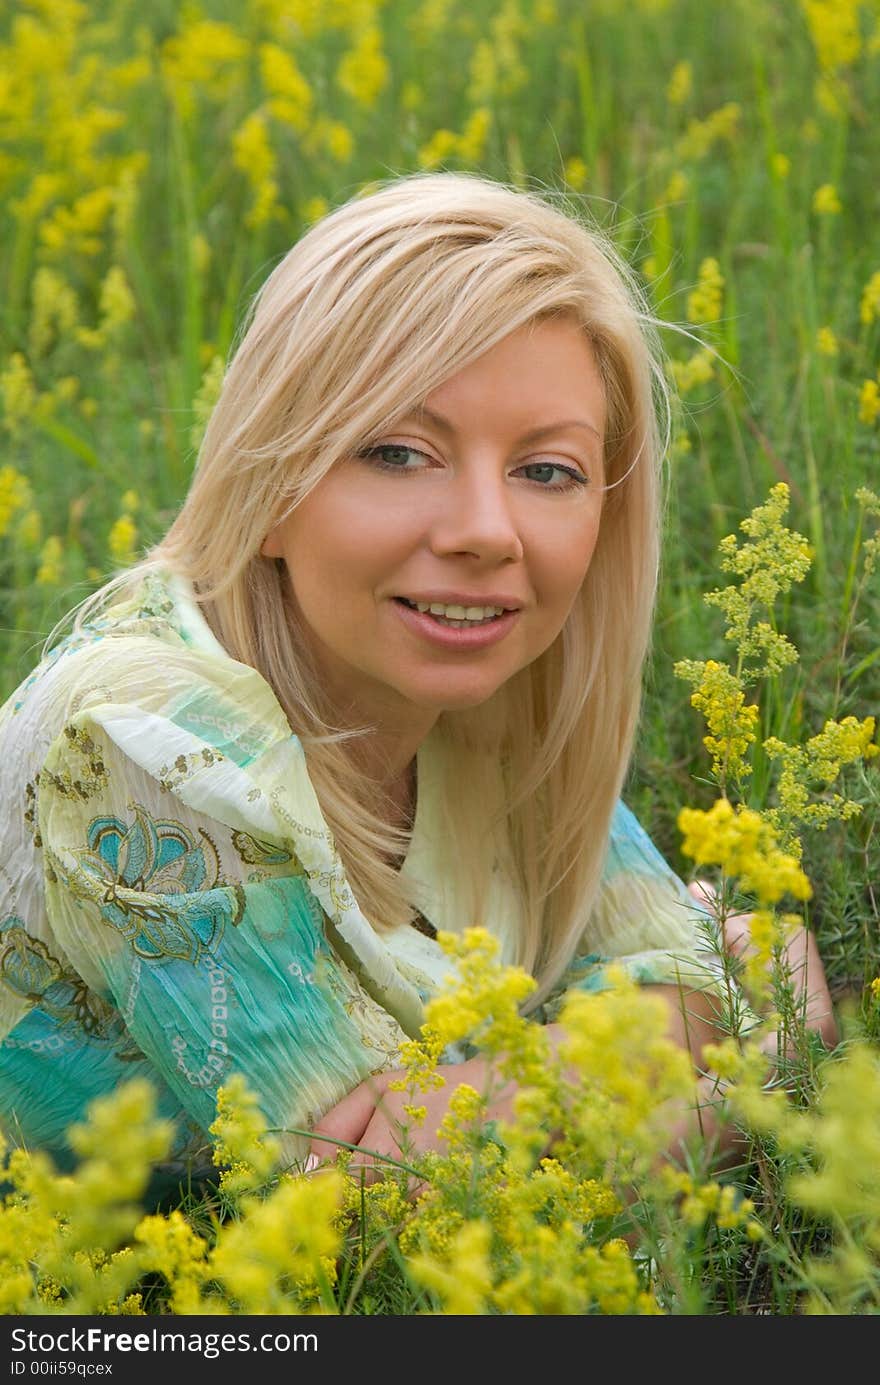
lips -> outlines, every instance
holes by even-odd
[[[519,618],[519,610],[506,610],[503,614],[480,621],[451,624],[429,613],[417,610],[401,598],[396,598],[393,604],[401,619],[410,632],[437,649],[465,653],[479,650],[494,644],[503,639]]]

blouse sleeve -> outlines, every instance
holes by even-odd
[[[544,1006],[547,1020],[557,1017],[566,992],[573,988],[589,991],[606,989],[608,963],[615,962],[640,984],[668,984],[693,989],[715,988],[721,984],[722,968],[707,928],[711,915],[693,896],[665,860],[634,815],[621,800],[615,810],[598,898],[576,955]]]
[[[39,827],[43,847],[47,917],[56,943],[95,1000],[118,1012],[127,1035],[196,1126],[205,1130],[215,1117],[217,1088],[234,1072],[245,1076],[272,1129],[305,1130],[370,1072],[393,1065],[405,1030],[409,998],[380,952],[363,960],[359,917],[312,793],[298,739],[277,727],[275,737],[234,691],[193,676],[195,658],[183,672],[175,661],[143,677],[163,686],[141,690],[136,700],[104,700],[94,687],[85,706],[67,716],[44,761],[39,787]],[[307,1138],[290,1134],[281,1141],[288,1158],[302,1157]],[[347,966],[326,939],[326,915],[346,951]]]

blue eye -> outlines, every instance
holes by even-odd
[[[424,457],[424,454],[409,446],[398,444],[381,444],[362,449],[357,453],[358,457],[367,460],[375,460],[379,467],[386,470],[403,471],[412,469],[407,463],[407,457]]]
[[[570,489],[576,485],[589,485],[589,478],[577,469],[564,466],[556,463],[543,462],[529,463],[521,469],[525,472],[540,473],[529,478],[538,482],[542,489],[561,491]],[[552,482],[550,478],[555,471],[563,479]]]

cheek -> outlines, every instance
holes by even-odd
[[[575,599],[589,571],[598,541],[598,521],[594,521],[585,529],[563,536],[557,536],[557,542],[546,551],[542,568],[547,590],[556,601],[568,609]]]

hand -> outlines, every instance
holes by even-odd
[[[795,998],[803,1001],[803,1016],[806,1027],[819,1033],[826,1046],[833,1047],[840,1039],[823,965],[814,935],[802,925],[797,927],[785,946],[785,963]],[[750,927],[752,914],[734,914],[723,920],[723,948],[734,958],[757,954],[758,949],[752,944]],[[695,898],[713,912],[717,907],[718,893],[708,880],[696,880],[687,887]]]
[[[363,1170],[366,1182],[376,1181],[393,1167],[381,1157],[404,1163],[414,1155],[441,1148],[437,1130],[447,1112],[452,1095],[459,1085],[467,1083],[480,1094],[489,1096],[485,1120],[510,1119],[512,1115],[512,1099],[516,1089],[513,1083],[499,1077],[486,1058],[478,1057],[461,1064],[438,1065],[437,1070],[446,1080],[443,1087],[413,1096],[410,1092],[389,1090],[390,1084],[404,1075],[398,1069],[369,1076],[324,1115],[312,1132],[309,1165],[314,1168],[317,1162],[332,1162],[338,1149],[353,1145],[358,1147],[348,1167],[353,1172]],[[425,1119],[417,1125],[404,1109],[409,1104],[426,1107]]]

